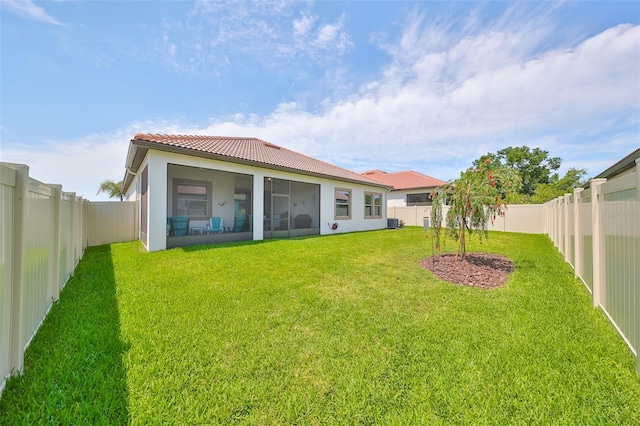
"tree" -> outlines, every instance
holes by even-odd
[[[514,169],[498,165],[491,156],[485,156],[483,161],[461,173],[460,178],[437,188],[432,195],[433,199],[431,217],[433,225],[436,248],[440,250],[443,205],[448,204],[449,208],[446,219],[447,234],[457,241],[456,260],[464,260],[466,256],[466,234],[478,229],[481,238],[487,235],[487,226],[489,222],[493,223],[497,216],[504,216],[506,208],[507,196],[520,188],[520,177]]]
[[[103,192],[108,194],[110,198],[114,198],[119,197],[122,202],[124,198],[123,187],[123,181],[117,182],[110,180],[104,180],[100,185],[99,189],[96,194],[97,195]]]
[[[586,175],[586,170],[580,169],[570,168],[562,178],[558,178],[557,173],[553,176],[550,183],[538,185],[531,199],[531,203],[541,204],[551,200],[571,191],[575,188],[583,184],[582,178]]]
[[[521,201],[526,203],[534,193],[538,185],[551,183],[553,171],[559,169],[562,160],[558,157],[549,157],[549,152],[538,148],[532,149],[526,146],[520,147],[510,147],[499,150],[496,154],[488,154],[473,162],[476,167],[487,158],[491,158],[492,167],[497,167],[504,166],[516,170],[520,176],[522,184],[518,193],[522,195]]]

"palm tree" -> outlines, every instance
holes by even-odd
[[[123,181],[117,182],[110,180],[104,180],[100,185],[98,192],[97,191],[96,196],[102,192],[109,194],[109,198],[114,198],[119,197],[121,202],[123,201],[124,195],[122,188],[123,188]]]

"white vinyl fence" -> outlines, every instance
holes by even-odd
[[[638,374],[640,374],[640,176],[638,169],[639,159],[635,159],[635,166],[609,179],[603,178],[592,179],[587,190],[578,187],[573,194],[567,194],[542,205],[509,205],[505,217],[499,218],[488,229],[510,232],[537,233],[547,234],[592,295],[593,305],[602,309],[636,357]],[[387,217],[401,219],[407,226],[423,226],[424,220],[430,217],[431,207],[413,206],[409,207],[387,207]],[[447,207],[445,206],[442,214],[446,217]]]
[[[137,202],[94,203],[83,199],[70,192],[63,192],[61,185],[47,185],[29,177],[29,168],[24,165],[0,162],[0,395],[10,374],[20,374],[23,369],[24,352],[82,256],[86,246],[137,240],[139,236]],[[506,216],[498,219],[490,229],[509,232],[546,233],[551,239],[592,295],[594,307],[601,307],[636,356],[640,374],[640,314],[637,310],[640,306],[640,174],[636,158],[634,167],[609,179],[593,179],[587,191],[580,189],[543,205],[509,205]],[[430,207],[388,207],[387,217],[401,219],[407,226],[423,226],[425,218],[430,217]]]
[[[636,357],[640,375],[640,176],[638,169],[640,159],[635,159],[635,167],[609,179],[603,178],[592,179],[588,189],[578,188],[572,193],[546,203],[548,210],[549,236],[591,294],[594,307],[600,307],[621,335]]]
[[[0,163],[0,304],[0,395],[4,388],[7,377],[12,374],[20,374],[23,369],[24,352],[47,314],[79,262],[87,246],[113,242],[137,240],[138,236],[136,217],[136,203],[91,203],[69,192],[63,192],[61,186],[44,184],[29,177],[29,167],[20,164]]]
[[[546,209],[544,205],[507,205],[507,214],[503,217],[497,217],[493,224],[489,224],[488,229],[498,231],[542,234],[547,232],[546,226],[547,220]],[[424,219],[430,219],[431,211],[431,206],[410,206],[406,207],[398,206],[392,206],[387,208],[387,218],[396,218],[403,221],[405,226],[424,226]],[[448,206],[443,206],[443,217],[446,217],[448,210]]]

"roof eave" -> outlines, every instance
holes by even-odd
[[[395,188],[395,187],[391,190],[396,191],[401,191],[414,190],[429,189],[433,189],[437,188],[442,185],[431,185],[429,186],[423,186],[409,187]]]
[[[640,148],[638,148],[622,159],[596,176],[595,178],[604,178],[608,179],[613,176],[617,175],[635,166],[636,160],[640,158]],[[582,185],[582,188],[586,189],[590,188],[591,180]]]
[[[140,160],[136,165],[137,150],[140,148],[148,150],[153,149],[160,151],[222,161],[246,165],[255,166],[272,170],[284,171],[311,176],[360,184],[381,187],[379,188],[391,189],[391,186],[383,183],[373,182],[367,182],[360,180],[324,174],[276,165],[234,157],[200,151],[192,149],[168,145],[137,139],[132,139],[130,145],[126,162],[125,183],[130,173],[137,173],[141,162]],[[125,192],[133,179],[130,178],[128,184],[123,185]]]

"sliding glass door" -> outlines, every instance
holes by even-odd
[[[264,238],[285,238],[297,236],[314,235],[319,235],[319,216],[320,212],[319,201],[320,185],[272,178],[265,178],[264,185]]]

